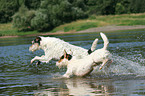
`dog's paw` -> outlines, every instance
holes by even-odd
[[[103,68],[101,67],[98,69],[101,70]]]
[[[70,76],[65,74],[61,77],[66,78],[70,78]]]
[[[37,60],[36,65],[40,65],[40,63],[42,62],[38,61]]]
[[[33,58],[30,63],[32,64],[34,62]]]

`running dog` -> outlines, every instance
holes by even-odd
[[[81,59],[72,58],[72,51],[69,55],[66,51],[64,51],[64,55],[62,56],[58,62],[56,62],[56,66],[60,67],[63,66],[67,66],[67,70],[65,74],[64,73],[63,77],[70,78],[70,76],[74,75],[79,76],[85,76],[91,73],[94,69],[94,67],[101,64],[100,69],[99,67],[100,71],[105,64],[106,64],[109,59],[109,55],[110,53],[107,49],[109,42],[105,34],[101,33],[100,34],[104,42],[104,47],[100,49],[95,50],[94,52],[87,56]],[[96,44],[98,40],[99,39],[96,39]]]
[[[84,57],[85,56],[86,56],[95,50],[97,42],[96,44],[96,41],[93,42],[91,49],[88,50],[81,47],[76,46],[68,43],[58,38],[52,37],[44,37],[38,36],[40,37],[36,37],[32,42],[32,45],[28,48],[30,49],[28,50],[33,52],[40,49],[44,50],[45,55],[40,56],[42,57],[36,56],[31,60],[31,64],[32,63],[37,60],[39,61],[38,63],[42,62],[49,63],[50,60],[53,59],[59,60],[60,56],[63,54],[64,48],[67,51],[71,50],[72,52],[73,50],[73,56],[79,59]]]

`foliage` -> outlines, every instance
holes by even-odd
[[[88,9],[89,14],[104,15],[115,14],[115,8],[117,1],[118,0],[88,0],[87,4],[89,7],[89,11]]]
[[[21,6],[22,5],[26,5],[28,9],[35,9],[35,10],[39,7],[40,3],[41,0],[0,0],[0,23],[6,23],[12,21],[12,17],[15,13],[16,15],[18,10]]]
[[[25,0],[23,4],[26,6],[27,6],[28,9],[37,10],[40,6],[40,4],[42,0]]]
[[[80,2],[73,2],[70,0],[71,2],[70,4],[69,0],[46,0],[42,1],[39,9],[37,10],[36,11],[34,16],[34,14],[30,14],[30,12],[34,12],[25,8],[22,6],[17,14],[15,14],[14,18],[14,22],[13,22],[15,27],[23,29],[26,29],[26,27],[31,26],[31,30],[32,29],[40,31],[44,31],[49,30],[55,27],[64,23],[70,22],[81,18],[85,18],[87,15],[84,10],[82,6],[83,6],[83,0],[78,1]],[[26,10],[22,13],[26,15],[21,15],[21,10],[24,10],[22,9],[26,9]]]
[[[11,16],[18,10],[19,6],[19,3],[18,5],[17,0],[0,0],[0,23],[4,23],[8,22],[12,20]]]
[[[0,23],[6,23],[12,21],[12,19],[13,19],[13,23],[15,27],[21,30],[32,30],[45,31],[50,30],[62,24],[74,21],[79,19],[83,19],[89,17],[93,15],[109,15],[137,13],[144,13],[145,11],[145,1],[143,0],[0,0]],[[25,16],[19,11],[25,9],[26,9],[26,11],[24,11]],[[26,27],[30,26],[29,27],[29,28]]]
[[[145,3],[145,0],[128,0],[129,2],[128,7],[129,5],[129,9],[131,13],[141,13],[145,12],[145,5],[144,7]]]
[[[145,8],[144,4],[145,6],[145,1],[143,0],[88,0],[87,4],[89,7],[88,11],[89,15],[93,14],[100,15],[120,14],[135,13],[141,13],[145,12]]]
[[[35,11],[31,10],[30,12],[28,9],[25,5],[22,5],[19,10],[18,13],[16,13],[13,17],[13,26],[16,27],[21,31],[27,31],[33,29],[29,26],[31,26],[30,22],[31,20],[35,15]]]
[[[31,27],[35,29],[36,30],[41,31],[45,30],[49,28],[51,28],[51,24],[49,22],[49,18],[47,14],[47,10],[43,9],[45,10],[42,9],[41,9],[37,10],[37,11],[34,18],[31,20]],[[45,11],[46,11],[46,12],[45,13]]]

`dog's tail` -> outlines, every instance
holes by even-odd
[[[92,44],[91,49],[91,51],[94,51],[96,48],[98,40],[98,38],[96,38]]]
[[[96,38],[92,44],[91,49],[88,50],[88,54],[91,54],[96,48],[98,40],[98,38]]]
[[[109,41],[105,34],[101,32],[100,34],[104,42],[104,46],[103,49],[106,50],[109,44]]]

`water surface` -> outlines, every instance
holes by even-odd
[[[110,43],[108,49],[111,52],[112,56],[111,58],[113,61],[109,68],[105,67],[100,71],[98,70],[93,71],[89,76],[83,78],[75,77],[68,79],[56,79],[56,77],[60,77],[65,73],[66,69],[58,69],[55,65],[56,61],[52,60],[49,64],[44,63],[38,66],[34,64],[30,64],[30,60],[36,55],[40,56],[44,54],[42,49],[33,53],[28,51],[28,49],[31,44],[31,41],[36,37],[26,37],[10,38],[6,38],[0,39],[0,96],[13,95],[26,95],[24,96],[30,95],[41,96],[45,95],[52,96],[69,96],[67,95],[76,96],[84,96],[107,95],[111,95],[140,96],[145,95],[145,38],[144,40],[145,34],[145,30],[141,30],[139,31],[131,31],[115,32],[111,32],[105,33],[109,39]],[[97,49],[103,47],[103,42],[99,34],[99,33],[82,33],[80,34],[54,35],[52,37],[60,38],[72,44],[88,49],[90,48],[92,43],[95,38],[99,38],[99,43],[98,41]]]

